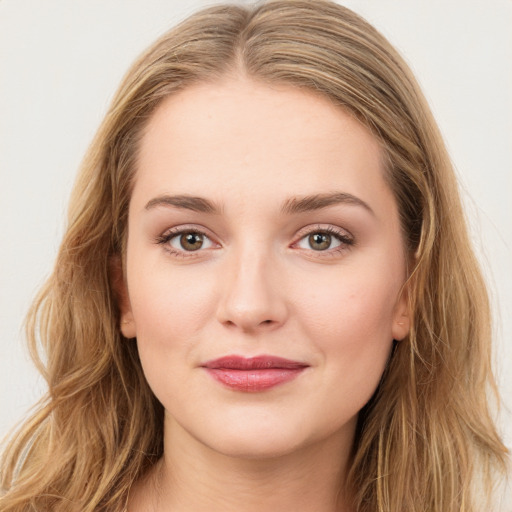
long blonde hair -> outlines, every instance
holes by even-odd
[[[491,370],[489,306],[484,282],[472,251],[451,163],[424,97],[406,64],[382,35],[352,11],[325,0],[274,0],[251,7],[228,5],[212,7],[195,14],[161,38],[137,60],[125,78],[85,158],[71,198],[67,228],[53,272],[28,314],[27,331],[31,352],[48,385],[48,393],[33,416],[18,431],[5,450],[1,468],[2,484],[1,511],[122,511],[132,482],[141,477],[163,454],[163,409],[148,387],[139,362],[135,341],[122,338],[111,267],[116,255],[123,255],[132,180],[136,167],[138,143],[146,123],[162,99],[197,82],[212,81],[238,69],[262,83],[282,83],[318,92],[358,118],[380,141],[387,158],[387,178],[399,206],[404,237],[412,263],[408,294],[413,320],[409,337],[397,344],[383,379],[371,402],[361,411],[348,481],[354,496],[354,509],[360,512],[477,512],[477,487],[489,496],[496,471],[503,471],[507,452],[496,431],[489,405],[489,391],[497,393]]]

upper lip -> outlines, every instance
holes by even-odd
[[[200,366],[210,369],[223,369],[244,370],[277,369],[297,369],[309,366],[308,364],[301,362],[287,359],[280,357],[268,355],[263,355],[249,358],[242,356],[234,355],[230,355],[208,361]]]

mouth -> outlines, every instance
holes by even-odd
[[[201,365],[213,378],[225,386],[237,391],[248,392],[259,392],[267,390],[290,381],[299,376],[309,365],[302,362],[266,355],[249,358],[233,355],[209,361]]]

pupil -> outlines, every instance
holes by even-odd
[[[309,242],[312,249],[317,250],[323,250],[329,248],[331,241],[331,236],[327,234],[321,233],[314,233],[309,236]]]
[[[189,233],[181,236],[180,241],[182,247],[186,250],[193,251],[197,250],[201,247],[203,243],[202,236],[196,233]]]

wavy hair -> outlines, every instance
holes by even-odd
[[[490,497],[495,476],[505,470],[506,450],[496,430],[488,398],[498,396],[491,369],[490,320],[487,292],[469,240],[454,172],[435,121],[411,71],[388,41],[365,20],[342,6],[323,0],[273,0],[250,7],[222,5],[199,11],[162,37],[136,61],[125,77],[84,160],[71,197],[67,227],[54,270],[28,314],[27,333],[32,356],[48,384],[48,392],[36,410],[11,439],[4,452],[1,468],[2,489],[1,512],[42,511],[119,512],[124,508],[130,486],[158,460],[163,451],[163,409],[150,390],[142,372],[135,341],[124,339],[120,332],[112,260],[124,253],[128,209],[140,138],[151,115],[163,99],[195,83],[215,80],[240,71],[258,82],[284,84],[315,91],[358,118],[380,142],[387,159],[386,177],[398,204],[406,248],[413,262],[408,283],[413,325],[407,338],[398,343],[377,392],[360,414],[347,485],[352,489],[357,512],[476,512],[478,494]]]

